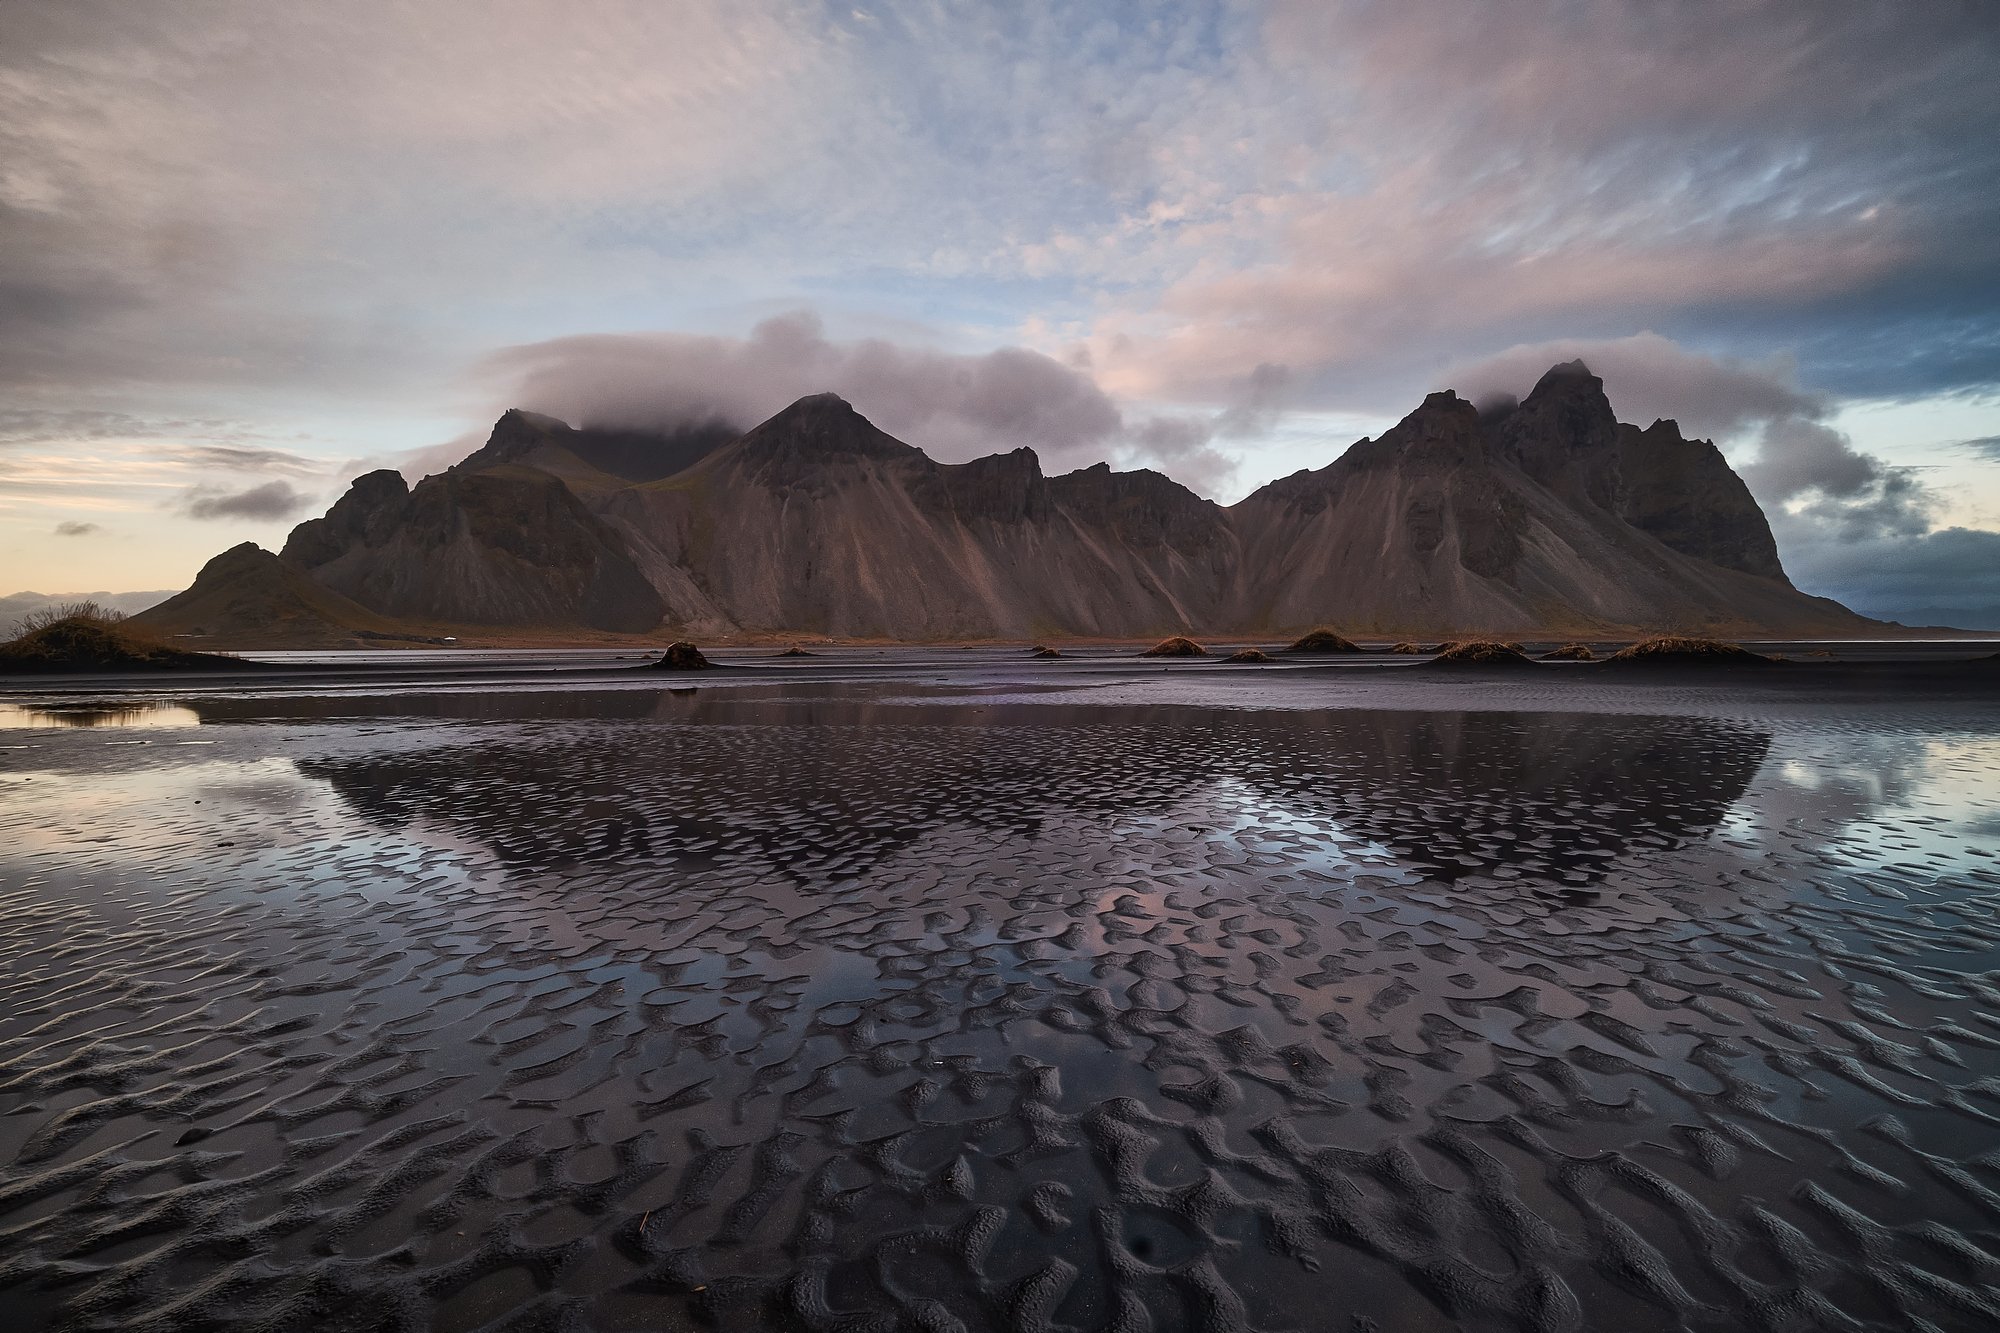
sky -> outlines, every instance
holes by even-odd
[[[1766,508],[1794,582],[1875,615],[2000,629],[2000,78],[2000,9],[1984,0],[1864,3],[1847,0],[1434,0],[1120,4],[650,0],[346,0],[339,5],[11,0],[0,6],[0,593],[181,588],[210,555],[246,539],[271,546],[371,466],[422,476],[464,456],[509,405],[588,423],[640,425],[719,416],[746,426],[808,392],[838,391],[886,429],[948,462],[1031,444],[1051,473],[1095,463],[1154,467],[1223,503],[1382,431],[1434,389],[1521,394],[1553,362],[1580,355],[1602,377],[1621,420],[1669,418],[1721,445]]]

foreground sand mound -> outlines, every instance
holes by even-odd
[[[1175,636],[1164,640],[1150,649],[1144,651],[1140,656],[1149,657],[1196,657],[1208,655],[1206,648],[1185,636]]]
[[[1291,653],[1334,654],[1363,652],[1357,644],[1329,629],[1319,628],[1291,643],[1284,651]]]
[[[1420,655],[1427,651],[1422,646],[1412,642],[1402,641],[1392,645],[1388,650],[1391,654],[1410,655]]]
[[[1248,647],[1240,650],[1223,660],[1228,663],[1268,663],[1274,660],[1270,655],[1259,649],[1252,647]]]
[[[1498,666],[1531,665],[1531,661],[1515,644],[1476,640],[1449,643],[1442,647],[1436,659],[1440,663],[1463,665]]]
[[[1774,660],[1733,643],[1701,638],[1662,636],[1635,643],[1612,655],[1607,661],[1615,663],[1669,665],[1765,665]]]
[[[712,665],[693,643],[685,641],[676,641],[667,647],[658,661],[652,664],[651,669],[671,671],[689,671],[705,669]]]
[[[1557,648],[1541,656],[1543,661],[1597,661],[1597,656],[1588,644],[1572,643]]]
[[[139,670],[239,669],[263,666],[225,654],[194,652],[169,647],[140,630],[133,629],[107,614],[93,610],[74,613],[26,629],[14,639],[0,645],[0,672],[66,672]]]

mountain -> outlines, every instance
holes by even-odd
[[[322,586],[296,566],[248,541],[217,555],[205,565],[190,588],[132,618],[132,622],[171,634],[218,640],[217,646],[255,645],[294,648],[328,648],[349,646],[358,639],[396,640],[417,637],[408,627]]]
[[[1437,393],[1380,438],[1360,441],[1325,467],[1280,478],[1226,509],[1151,471],[1114,472],[1105,464],[1050,478],[1030,448],[948,465],[881,431],[835,394],[808,396],[742,435],[713,422],[666,433],[579,428],[522,410],[505,413],[481,451],[412,488],[388,470],[360,477],[324,517],[303,522],[257,572],[264,596],[295,614],[253,613],[242,556],[142,619],[174,631],[200,607],[212,632],[242,642],[313,623],[315,636],[381,635],[387,626],[460,627],[476,633],[804,633],[911,640],[1064,636],[1136,637],[1178,632],[1280,634],[1322,623],[1373,634],[1709,632],[1826,635],[1862,632],[1876,624],[1789,584],[1761,510],[1711,442],[1684,439],[1671,420],[1642,429],[1617,422],[1599,379],[1575,361],[1552,368],[1523,402],[1483,413],[1449,391]],[[211,594],[226,574],[239,586],[227,616]]]
[[[1486,417],[1450,391],[1436,393],[1380,439],[1360,441],[1332,464],[1267,484],[1231,510],[1245,547],[1232,600],[1248,625],[1293,626],[1324,620],[1352,631],[1387,633],[1681,628],[1737,632],[1829,633],[1868,623],[1831,601],[1799,593],[1784,575],[1767,521],[1712,442],[1683,440],[1674,422],[1661,421],[1644,431],[1616,422],[1599,380],[1579,362],[1553,368],[1518,407]]]

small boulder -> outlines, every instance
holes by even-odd
[[[675,641],[664,650],[659,660],[652,664],[653,669],[671,671],[689,671],[705,669],[712,665],[693,643],[685,641]]]
[[[1144,651],[1140,656],[1149,657],[1198,657],[1208,655],[1205,648],[1191,639],[1183,636],[1174,636],[1160,642],[1152,648]]]
[[[1569,643],[1542,655],[1543,661],[1580,661],[1589,662],[1597,660],[1596,654],[1586,643]]]
[[[1254,647],[1247,647],[1232,654],[1223,660],[1227,663],[1268,663],[1274,660],[1270,655],[1261,650]]]
[[[1290,644],[1284,651],[1290,653],[1313,654],[1335,654],[1358,653],[1363,651],[1357,644],[1329,629],[1319,628],[1309,633]]]

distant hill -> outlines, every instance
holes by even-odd
[[[0,632],[8,631],[22,617],[50,607],[89,601],[128,615],[135,614],[174,596],[174,590],[117,593],[101,591],[83,593],[47,594],[30,591],[0,596]]]
[[[505,413],[479,453],[411,488],[393,471],[365,475],[322,517],[298,525],[279,556],[233,553],[144,619],[161,630],[272,644],[480,627],[489,632],[802,633],[909,640],[1218,633],[1284,634],[1328,623],[1348,633],[1398,635],[1684,632],[1812,636],[1867,633],[1882,626],[1788,582],[1763,513],[1717,449],[1662,420],[1644,429],[1616,421],[1599,379],[1576,361],[1553,368],[1518,407],[1484,415],[1449,391],[1435,394],[1379,439],[1360,441],[1323,468],[1280,479],[1225,509],[1155,472],[1094,467],[1050,478],[1028,448],[952,466],[884,433],[834,394],[808,396],[740,436],[714,424],[659,435],[579,429],[522,410]]]

